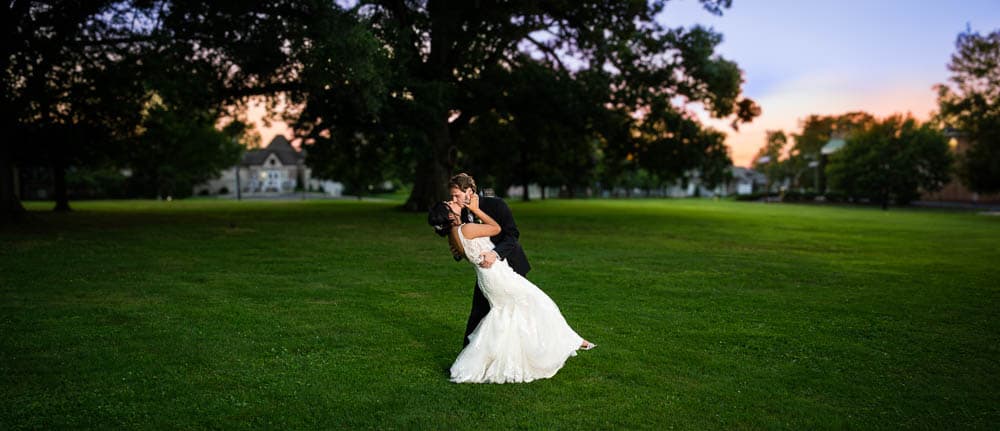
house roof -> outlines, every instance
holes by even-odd
[[[733,178],[751,181],[764,182],[766,181],[766,177],[763,173],[747,168],[734,166],[732,169]]]
[[[296,151],[285,137],[281,135],[276,135],[266,148],[251,150],[244,154],[242,162],[243,165],[262,165],[268,158],[273,153],[283,165],[297,165],[304,157],[300,152]]]
[[[831,154],[841,149],[846,145],[845,139],[835,138],[828,141],[828,143],[821,148],[821,154]]]

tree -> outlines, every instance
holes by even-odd
[[[387,108],[382,105],[394,102],[383,81],[394,73],[388,66],[386,48],[374,38],[368,21],[354,13],[347,12],[335,2],[315,0],[289,2],[282,0],[260,0],[248,2],[205,2],[185,0],[165,0],[153,3],[152,8],[163,12],[150,34],[156,48],[148,60],[156,65],[156,89],[178,105],[190,106],[193,112],[214,112],[224,105],[235,105],[238,112],[251,96],[264,96],[272,113],[281,99],[293,108],[284,118],[294,123],[308,156],[306,161],[318,177],[334,178],[344,182],[360,198],[371,186],[407,167],[406,156],[413,153],[398,142],[411,136],[404,127],[386,128],[380,121]]]
[[[0,176],[3,181],[0,196],[4,219],[23,210],[11,187],[15,164],[50,166],[57,210],[69,210],[66,182],[66,169],[72,165],[105,164],[109,155],[117,154],[137,125],[144,92],[142,86],[136,79],[136,55],[121,23],[128,11],[125,2],[101,1],[84,2],[70,1],[36,2],[14,0],[0,8],[3,23],[2,84],[0,131],[6,139],[0,151]]]
[[[289,117],[319,166],[323,156],[350,150],[358,157],[388,157],[394,166],[380,165],[391,171],[410,170],[415,182],[406,207],[419,210],[446,196],[445,183],[460,154],[477,154],[476,141],[462,140],[463,132],[478,121],[497,116],[521,131],[524,159],[516,165],[520,182],[539,179],[539,163],[568,148],[583,149],[581,157],[555,169],[566,171],[544,181],[581,177],[599,158],[622,157],[654,146],[634,139],[636,135],[675,146],[658,153],[689,158],[657,163],[647,156],[643,162],[669,167],[672,176],[699,163],[693,143],[701,129],[695,121],[682,121],[684,132],[660,128],[657,133],[639,130],[683,112],[682,104],[702,103],[713,116],[745,123],[760,113],[755,103],[740,96],[741,72],[735,63],[713,54],[722,36],[702,27],[666,29],[655,21],[666,2],[592,0],[568,3],[536,1],[497,2],[364,0],[353,2],[262,0],[251,2],[200,2],[188,0],[61,2],[37,3],[13,0],[3,9],[5,28],[4,90],[4,132],[45,131],[75,137],[77,123],[60,118],[65,102],[93,87],[88,72],[110,70],[109,65],[137,65],[136,78],[121,81],[139,84],[141,91],[128,92],[126,112],[138,112],[154,93],[169,102],[165,114],[184,115],[176,106],[192,107],[197,116],[227,104],[240,104],[250,96],[285,97],[296,110]],[[533,74],[572,89],[574,104],[525,115],[531,106],[505,108],[504,83]],[[132,118],[132,127],[98,127],[93,130],[113,130],[124,138],[96,139],[69,147],[86,149],[85,154],[114,155],[120,152],[100,148],[98,142],[124,142],[140,119]],[[566,118],[568,112],[588,114],[572,127],[546,127]],[[700,0],[706,9],[719,15],[732,0]],[[2,152],[0,172],[15,158]],[[354,151],[361,142],[378,151]],[[97,106],[116,106],[99,96]],[[12,205],[5,184],[0,195]],[[73,152],[47,151],[60,157]],[[505,157],[502,147],[491,156]],[[60,85],[72,82],[71,92]],[[57,158],[53,166],[67,165]],[[91,112],[74,108],[67,112]]]
[[[403,145],[385,148],[386,153],[405,154],[414,159],[414,188],[405,206],[410,209],[423,209],[446,196],[445,184],[458,154],[477,153],[461,135],[477,121],[490,120],[510,122],[533,135],[547,135],[546,142],[559,132],[534,129],[526,123],[552,124],[563,115],[560,110],[534,113],[541,118],[511,117],[502,107],[505,79],[538,65],[558,72],[560,78],[583,82],[597,96],[586,99],[587,109],[600,109],[624,120],[598,123],[620,126],[626,131],[600,130],[602,136],[627,136],[654,107],[670,112],[679,112],[673,101],[702,102],[715,117],[736,116],[737,121],[748,121],[756,115],[756,104],[740,97],[741,73],[735,64],[712,53],[722,37],[706,28],[664,29],[655,20],[666,2],[627,1],[623,2],[591,1],[566,3],[534,1],[500,2],[431,1],[427,2],[383,1],[360,1],[353,10],[368,26],[376,41],[370,42],[362,32],[332,36],[336,40],[314,41],[313,53],[350,41],[361,42],[360,58],[370,58],[369,67],[350,68],[355,79],[345,79],[339,70],[328,71],[331,58],[336,62],[342,58],[320,56],[324,61],[303,61],[306,92],[298,96],[308,114],[297,125],[309,139],[335,146],[334,142],[315,139],[324,133],[334,136],[336,127],[350,130],[360,124],[384,131],[386,139],[367,140],[377,145]],[[492,157],[517,159],[531,154],[513,151],[504,143],[495,147]],[[533,178],[529,160],[516,160],[518,184]],[[727,0],[701,0],[707,9],[718,14],[731,3]],[[346,115],[337,105],[350,102],[351,95],[365,103]],[[385,92],[368,92],[372,85],[385,85]],[[619,143],[595,137],[585,142]],[[607,157],[622,152],[604,151]],[[689,160],[676,165],[695,165]]]
[[[213,178],[221,170],[234,165],[240,157],[242,148],[238,141],[239,131],[245,128],[240,122],[230,123],[226,131],[216,129],[215,125],[218,114],[212,111],[195,113],[190,110],[166,105],[157,98],[148,106],[142,126],[142,130],[128,154],[128,164],[133,173],[130,181],[134,195],[150,198],[188,197],[195,185]]]
[[[385,173],[390,171],[390,167],[393,163],[392,156],[383,152],[384,148],[369,141],[367,136],[361,133],[357,133],[353,135],[339,135],[335,137],[327,138],[320,137],[314,140],[307,149],[309,156],[307,160],[313,170],[313,176],[320,178],[332,178],[336,179],[344,184],[346,193],[355,195],[359,200],[372,189],[386,180]]]
[[[704,185],[709,188],[714,188],[727,182],[732,179],[732,169],[733,163],[729,153],[729,149],[725,144],[725,134],[719,131],[708,129],[702,132],[699,141],[703,146],[703,148],[699,171],[701,172],[700,178]]]
[[[770,192],[771,185],[777,184],[785,178],[786,174],[786,167],[781,159],[784,148],[788,141],[787,135],[783,131],[777,130],[768,130],[766,133],[766,142],[764,146],[759,149],[757,154],[753,157],[753,168],[758,171],[764,172],[768,180],[767,192]]]
[[[504,90],[486,100],[489,106],[481,108],[490,113],[476,118],[455,137],[456,148],[462,149],[455,163],[456,170],[494,173],[494,185],[503,189],[517,183],[525,188],[524,199],[529,200],[528,184],[553,185],[579,186],[588,184],[596,163],[594,156],[596,147],[595,132],[590,121],[594,114],[590,108],[587,89],[567,72],[553,69],[531,59],[522,59],[524,66],[509,71],[497,70],[492,72],[503,75],[494,77],[496,87]]]
[[[921,191],[937,191],[948,181],[952,160],[945,136],[929,123],[919,124],[913,117],[895,115],[856,131],[848,138],[845,147],[830,157],[829,174],[833,187],[856,199],[864,199],[880,203],[884,210],[891,203],[903,205],[919,197]]]
[[[195,2],[186,0],[134,1],[60,1],[40,2],[13,0],[0,9],[4,38],[2,62],[2,132],[7,140],[0,150],[0,209],[6,215],[23,211],[11,187],[14,164],[51,166],[58,211],[69,209],[65,173],[68,167],[138,166],[134,182],[149,185],[147,194],[182,193],[179,185],[204,176],[205,166],[218,166],[218,160],[231,158],[233,149],[219,139],[213,125],[223,105],[242,102],[250,94],[273,94],[291,82],[297,71],[291,55],[309,26],[289,26],[285,16],[322,20],[332,8],[324,1]],[[144,108],[157,96],[166,104],[151,111]],[[165,158],[164,167],[150,159],[155,153]],[[176,186],[168,186],[157,179],[173,178]],[[137,143],[152,145],[148,152],[136,147]],[[209,144],[200,149],[189,146],[195,143]],[[16,145],[12,142],[30,142],[34,145]]]
[[[625,156],[625,160],[633,160],[637,168],[645,169],[662,183],[668,183],[683,179],[694,174],[709,187],[713,187],[723,181],[732,163],[728,150],[724,143],[725,135],[717,130],[703,127],[689,113],[672,109],[666,100],[652,102],[650,113],[639,119],[627,139],[618,138],[631,145]]]
[[[797,134],[792,134],[794,144],[789,151],[789,156],[786,162],[787,171],[801,174],[804,170],[808,169],[811,162],[816,162],[815,188],[817,193],[824,193],[826,189],[826,169],[827,157],[821,153],[821,149],[835,137],[846,137],[856,130],[868,127],[875,122],[875,118],[866,112],[857,111],[838,115],[811,115],[801,122],[802,131]]]
[[[950,80],[954,86],[937,85],[940,119],[968,135],[971,145],[959,158],[958,174],[964,184],[971,190],[982,193],[1000,192],[1000,28],[985,36],[968,29],[958,36],[954,53],[948,67],[952,74]]]

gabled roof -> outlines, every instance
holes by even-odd
[[[273,153],[283,165],[297,165],[304,157],[300,152],[296,151],[285,137],[281,135],[276,135],[265,149],[257,149],[249,151],[243,155],[242,165],[262,165],[267,159]]]
[[[826,155],[831,154],[838,151],[843,148],[846,144],[846,140],[839,138],[833,138],[826,143],[821,149],[821,153]]]
[[[732,169],[733,178],[738,179],[762,182],[766,181],[766,176],[762,173],[748,168],[735,166]]]

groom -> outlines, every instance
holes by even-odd
[[[486,255],[480,266],[484,268],[489,268],[498,260],[506,260],[515,272],[525,277],[530,268],[527,258],[519,242],[519,232],[509,208],[503,200],[495,197],[480,197],[479,203],[480,209],[496,221],[501,227],[501,232],[497,235],[490,238],[494,245],[494,251]],[[450,193],[453,201],[464,207],[468,205],[472,197],[477,191],[474,179],[465,173],[461,173],[452,177],[449,182]],[[463,346],[469,343],[468,337],[475,329],[484,316],[491,310],[489,304],[477,283],[474,290],[472,307],[466,328]],[[473,215],[467,208],[463,208],[461,216],[464,222],[475,222]],[[456,262],[462,258],[457,249],[452,247],[452,252]]]

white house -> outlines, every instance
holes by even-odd
[[[310,169],[305,164],[305,154],[294,149],[284,136],[278,134],[265,148],[251,150],[245,153],[237,166],[223,171],[218,178],[195,186],[194,193],[200,195],[234,194],[238,186],[243,196],[268,195],[277,195],[294,192],[301,185],[307,185],[310,189],[323,191],[332,196],[340,196],[343,189],[342,184],[331,181],[312,178]]]
[[[730,195],[734,194],[739,195],[748,195],[758,191],[762,191],[767,183],[767,177],[762,173],[748,168],[740,167],[732,167],[732,180],[726,186],[726,194]]]
[[[732,177],[727,181],[713,188],[709,188],[701,181],[700,172],[696,170],[688,172],[686,185],[679,183],[667,189],[667,195],[671,197],[691,197],[696,196],[707,197],[741,195],[748,195],[763,190],[767,182],[766,175],[748,168],[733,166],[731,170]]]

